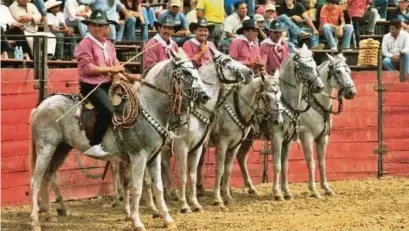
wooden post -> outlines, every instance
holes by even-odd
[[[399,65],[400,69],[399,67],[400,73],[399,71],[400,75],[400,82],[405,82],[405,55],[401,53],[399,59],[400,62],[399,63],[400,67]]]
[[[47,96],[47,41],[47,36],[34,36],[33,41],[34,66],[35,82],[35,89],[39,90],[38,100],[38,104],[40,104]]]

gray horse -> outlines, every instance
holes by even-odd
[[[345,62],[345,58],[340,54],[334,58],[328,54],[329,60],[321,64],[318,68],[319,75],[324,84],[324,89],[320,94],[316,94],[308,100],[304,97],[301,103],[301,108],[310,108],[300,115],[299,137],[302,143],[310,174],[310,188],[313,197],[319,197],[319,193],[316,190],[314,178],[314,161],[312,158],[312,149],[314,140],[317,146],[317,153],[320,161],[321,185],[325,190],[327,195],[332,195],[333,191],[329,187],[326,181],[325,172],[325,152],[328,141],[329,132],[331,121],[330,115],[331,111],[331,96],[334,89],[338,89],[339,97],[343,96],[347,99],[352,99],[356,93],[353,82],[350,76],[351,72]],[[284,159],[280,158],[279,146],[281,146],[282,134],[276,127],[270,126],[262,126],[262,133],[265,139],[271,140],[274,157],[274,181],[273,192],[276,200],[282,200],[283,198],[279,185],[280,172],[288,166],[288,158]],[[248,173],[246,163],[248,152],[252,143],[250,136],[249,139],[243,144],[237,156],[241,171],[246,185],[249,189],[249,193],[256,193],[255,188]],[[292,199],[287,184],[283,184],[285,194],[284,199]],[[286,113],[284,118],[285,126],[290,127],[291,120],[290,113]],[[293,127],[287,131],[287,136],[295,131]],[[283,171],[283,179],[287,178],[287,171]],[[281,162],[282,160],[287,162]]]
[[[139,201],[142,193],[143,177],[147,166],[152,180],[156,201],[164,217],[165,225],[171,228],[175,227],[175,223],[168,210],[163,197],[163,189],[161,175],[161,156],[157,155],[165,143],[173,139],[175,135],[170,129],[169,98],[174,98],[172,82],[178,82],[183,91],[183,101],[181,109],[182,114],[187,112],[193,101],[199,101],[204,104],[209,98],[204,91],[205,87],[192,63],[178,54],[171,52],[172,58],[158,63],[145,73],[143,82],[137,90],[140,112],[132,127],[128,128],[109,129],[104,138],[102,144],[107,151],[114,154],[106,157],[110,160],[120,160],[128,164],[131,177],[130,185],[134,190],[132,200],[132,212],[129,206],[125,209],[127,219],[132,221],[135,230],[144,230],[144,226],[140,219],[139,210]],[[39,194],[41,185],[43,207],[49,218],[49,192],[50,184],[53,179],[58,168],[62,165],[70,150],[74,148],[82,152],[89,148],[88,141],[83,131],[81,131],[74,113],[70,113],[57,123],[56,120],[79,101],[62,95],[55,95],[46,99],[32,112],[30,120],[31,124],[32,151],[29,156],[32,170],[31,186],[32,192],[32,225],[34,230],[41,230],[39,219]],[[129,104],[123,102],[116,108],[119,112],[129,110]]]
[[[308,91],[312,93],[317,93],[323,91],[323,83],[318,77],[318,73],[316,68],[316,64],[312,56],[312,52],[308,50],[304,45],[300,50],[296,50],[296,52],[288,57],[283,63],[280,69],[280,79],[279,83],[282,94],[281,98],[284,104],[284,123],[279,126],[269,126],[268,129],[276,129],[281,134],[275,141],[275,161],[283,160],[283,164],[287,162],[290,142],[286,142],[286,145],[281,145],[284,140],[291,140],[291,135],[288,135],[292,125],[297,119],[295,118],[300,111],[303,86],[307,87]],[[223,183],[222,181],[224,195],[226,202],[230,202],[232,198],[230,194],[229,185],[231,166],[234,158],[246,136],[248,131],[239,131],[235,125],[227,119],[220,120],[219,130],[212,135],[212,140],[216,145],[216,165],[215,199],[214,203],[224,207],[223,202],[221,199],[219,190],[221,177],[223,176]],[[249,176],[246,180],[246,185],[250,185],[252,192],[256,193]],[[250,111],[243,109],[241,114],[247,113],[247,122],[251,115]],[[240,166],[244,172],[248,175],[247,166]],[[287,185],[288,179],[283,177],[283,185]],[[199,189],[203,188],[201,182],[198,183]],[[229,115],[222,115],[221,118],[229,117]],[[289,114],[291,114],[291,120],[287,119]],[[288,189],[286,195],[291,196]],[[283,169],[286,170],[287,166],[283,165]],[[232,98],[230,102],[234,102]],[[243,160],[247,159],[244,156]],[[198,171],[199,175],[202,172]],[[201,176],[198,176],[199,181]]]

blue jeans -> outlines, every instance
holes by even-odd
[[[284,14],[283,14],[278,17],[278,20],[286,26],[288,30],[289,34],[289,42],[291,42],[295,45],[299,44],[298,43],[298,39],[299,35],[303,32],[308,32],[313,33],[312,28],[305,28],[301,29],[293,20],[286,15]],[[311,47],[318,45],[319,41],[319,36],[317,35],[313,35],[310,37],[311,43]]]
[[[387,71],[397,71],[397,69],[394,65],[390,57],[385,57],[382,62],[383,66],[383,68]],[[405,75],[408,74],[409,74],[409,53],[405,53],[404,57],[405,59],[405,64],[404,69]]]
[[[36,7],[40,13],[42,17],[43,16],[46,16],[47,12],[44,1],[42,0],[34,0],[33,2]]]
[[[84,24],[80,22],[85,19],[82,17],[77,17],[76,16],[75,21],[70,21],[68,17],[65,21],[65,22],[68,27],[77,27],[81,35],[81,37],[85,37],[85,36],[87,32],[87,26]]]
[[[235,12],[234,5],[225,5],[224,7],[226,15],[226,17],[234,13]]]
[[[142,39],[145,43],[148,39],[148,24],[142,24],[139,18],[133,17],[131,17],[127,19],[125,23],[126,31],[126,40],[129,41],[136,41],[136,39],[135,28],[140,27],[141,29],[142,35]],[[122,39],[123,31],[122,29],[122,33],[121,37],[116,36],[116,41],[121,41]]]
[[[296,46],[291,42],[288,42],[289,52],[290,53],[294,53],[295,51]]]
[[[325,24],[322,28],[324,34],[330,48],[337,47],[336,41],[335,40],[334,35],[336,32],[335,28],[333,27],[329,24]],[[350,48],[350,44],[353,31],[353,26],[349,24],[346,24],[343,28],[343,37],[342,42],[341,49],[346,49]]]
[[[76,40],[74,36],[71,36],[65,35],[62,33],[55,33],[56,39],[57,40],[55,54],[55,58],[58,59],[63,59],[64,47],[65,44],[68,44],[69,48],[69,52],[68,56],[71,58],[73,58],[76,45]],[[64,37],[66,38],[70,38],[68,39],[64,39]]]
[[[142,14],[145,21],[145,24],[149,25],[152,29],[154,27],[154,23],[157,19],[156,18],[154,9],[150,7],[149,9],[142,7]]]
[[[247,16],[248,15],[249,17],[253,17],[254,16],[256,11],[255,10],[255,0],[246,0],[243,2],[246,2],[248,10]]]
[[[376,8],[378,8],[378,12],[381,18],[386,19],[387,15],[387,12],[388,0],[374,0],[374,2],[373,3]]]
[[[302,31],[307,32],[312,34],[313,35],[309,38],[311,43],[311,47],[310,48],[318,45],[319,43],[319,35],[314,35],[313,30],[311,27],[304,27],[303,26]]]

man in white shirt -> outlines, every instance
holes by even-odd
[[[225,38],[223,39],[219,45],[219,50],[227,54],[230,45],[233,40],[239,36],[236,33],[237,30],[242,27],[242,22],[245,20],[251,19],[247,16],[247,5],[245,2],[239,1],[234,4],[234,7],[236,12],[232,14],[225,18],[223,25],[225,34]]]
[[[1,58],[4,59],[8,59],[8,51],[12,50],[6,36],[6,32],[8,34],[10,34],[9,32],[12,30],[18,30],[20,35],[24,35],[24,34],[21,28],[22,24],[16,21],[12,16],[7,6],[3,5],[3,0],[1,1],[0,10],[0,15],[1,15],[0,19],[1,39]],[[19,44],[17,44],[17,46],[22,46]]]
[[[409,34],[405,31],[401,29],[401,23],[399,19],[391,20],[389,27],[390,33],[384,35],[382,43],[382,53],[384,57],[383,62],[383,66],[386,71],[395,71],[399,69],[400,59],[400,54],[403,54],[405,59],[404,65],[404,69],[405,75],[409,74]]]
[[[197,12],[196,8],[197,4],[197,0],[191,0],[190,5],[190,9],[193,9],[186,14],[186,18],[188,26],[189,27],[191,23],[197,23],[198,19],[197,21]]]
[[[86,25],[81,22],[83,20],[89,17],[89,12],[83,12],[78,9],[80,9],[80,5],[78,1],[79,0],[66,0],[65,3],[63,12],[65,17],[65,22],[68,27],[77,27],[81,35],[81,37],[85,37],[86,33],[87,33],[87,29]]]

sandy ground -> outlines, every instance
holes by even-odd
[[[270,183],[258,186],[259,196],[251,197],[242,189],[236,189],[233,195],[236,200],[235,204],[229,206],[229,211],[222,211],[211,205],[211,193],[207,190],[206,197],[199,199],[206,211],[199,213],[181,214],[177,212],[179,207],[177,202],[167,202],[178,225],[178,230],[277,230],[405,230],[409,230],[409,178],[395,178],[387,177],[382,180],[372,179],[353,181],[332,182],[331,185],[338,195],[331,197],[325,197],[320,200],[310,198],[307,189],[307,183],[291,184],[291,188],[295,198],[291,201],[277,202],[273,200]],[[67,202],[68,216],[64,217],[53,217],[51,221],[42,223],[43,231],[69,231],[126,230],[130,230],[130,223],[124,222],[124,216],[119,208],[109,208],[105,206],[110,202],[110,198],[99,198]],[[2,218],[1,223],[3,231],[30,230],[30,206],[3,208],[1,212]],[[148,230],[165,230],[162,226],[162,220],[153,219],[143,205],[142,210],[142,220]],[[52,204],[53,212],[56,205]]]

